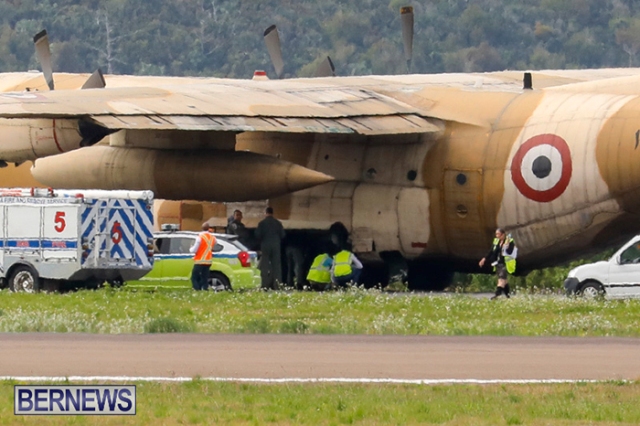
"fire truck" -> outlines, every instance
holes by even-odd
[[[16,292],[36,292],[40,290],[57,290],[69,286],[94,288],[106,282],[116,285],[142,277],[153,268],[153,193],[149,191],[60,190],[36,188],[0,188],[0,222],[2,226],[0,237],[0,284]]]

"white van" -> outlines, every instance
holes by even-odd
[[[568,294],[578,294],[587,297],[607,296],[609,298],[619,298],[640,297],[640,235],[637,235],[620,248],[608,261],[601,261],[576,267],[569,272],[568,277],[564,282],[564,286]]]

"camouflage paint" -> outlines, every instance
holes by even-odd
[[[588,231],[609,215],[620,212],[619,204],[612,196],[601,174],[596,159],[596,150],[599,136],[604,126],[631,98],[627,96],[592,93],[580,93],[546,90],[539,104],[519,132],[508,156],[507,169],[504,174],[504,195],[498,214],[498,223],[502,226],[509,228],[516,239],[522,256],[552,258],[555,253],[553,247],[557,242],[574,238]],[[544,157],[551,167],[550,172],[543,177],[535,175],[535,162]]]

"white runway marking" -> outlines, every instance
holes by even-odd
[[[404,384],[427,385],[456,384],[544,384],[601,383],[610,382],[606,380],[581,380],[559,379],[389,379],[357,378],[243,378],[208,377],[193,378],[189,377],[147,377],[125,376],[70,376],[66,377],[60,376],[0,376],[0,381],[37,382],[92,382],[96,381],[101,382],[190,382],[195,380],[221,382],[264,383],[335,383],[358,384]],[[629,383],[629,380],[614,380],[617,382]]]

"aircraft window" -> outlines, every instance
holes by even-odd
[[[537,178],[541,179],[545,178],[549,176],[552,170],[552,166],[551,162],[549,158],[543,155],[541,155],[534,160],[532,167],[532,171]]]
[[[456,176],[456,181],[459,185],[463,186],[462,185],[466,184],[467,180],[466,174],[460,173]]]
[[[417,177],[417,172],[414,170],[410,170],[407,174],[407,179],[410,181],[414,181]]]
[[[171,243],[169,252],[172,254],[181,254],[190,253],[189,250],[194,243],[195,242],[194,238],[186,237],[182,238],[170,238]]]
[[[640,263],[640,245],[634,244],[623,252],[620,257],[620,264]]]

